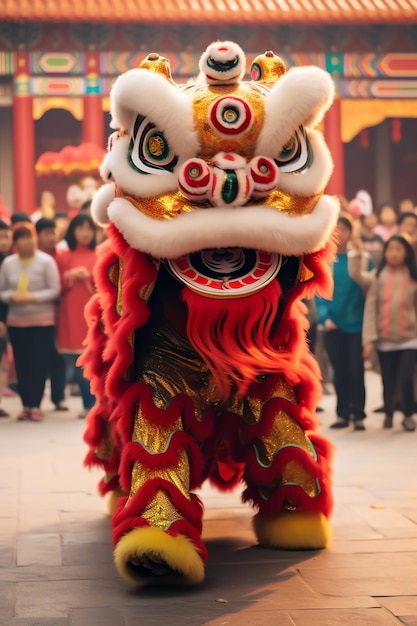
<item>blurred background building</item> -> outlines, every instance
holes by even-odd
[[[33,212],[42,189],[51,189],[57,197],[61,210],[66,208],[64,188],[73,182],[71,172],[50,173],[35,170],[35,164],[45,152],[58,152],[67,145],[91,144],[104,149],[109,133],[109,92],[117,75],[138,65],[150,51],[170,58],[174,80],[181,83],[198,74],[198,58],[212,40],[233,40],[239,43],[247,54],[249,67],[253,57],[269,49],[282,56],[287,65],[314,64],[328,70],[336,81],[338,96],[324,123],[324,131],[336,164],[328,192],[353,197],[359,188],[367,188],[377,204],[387,201],[396,202],[407,195],[417,200],[417,0],[322,0],[315,2],[308,0],[144,0],[0,0],[0,192],[9,208]]]

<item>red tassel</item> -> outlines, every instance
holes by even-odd
[[[361,148],[366,150],[369,146],[369,130],[366,128],[361,131],[359,137],[359,143]]]
[[[392,119],[391,124],[391,137],[393,142],[397,143],[401,141],[402,137],[402,129],[401,120],[399,119]]]

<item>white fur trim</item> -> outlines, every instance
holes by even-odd
[[[117,198],[111,203],[108,212],[109,217],[130,246],[158,258],[174,258],[206,248],[235,247],[252,248],[294,256],[298,256],[321,249],[329,238],[336,224],[338,212],[338,205],[334,198],[323,196],[311,214],[296,217],[287,215],[267,206],[223,207],[204,209],[197,209],[191,213],[183,214],[170,221],[156,221],[139,212],[128,200]]]
[[[109,184],[102,185],[96,192],[93,197],[91,207],[91,214],[93,219],[98,225],[103,226],[108,224],[109,220],[107,211],[110,204],[115,199],[115,187],[114,183],[107,183]]]
[[[310,130],[307,133],[313,156],[313,160],[311,166],[301,173],[288,173],[280,171],[279,180],[279,188],[286,192],[304,196],[305,195],[314,195],[325,188],[333,170],[333,161],[329,150],[320,131]],[[264,156],[269,156],[273,158],[272,154]],[[269,152],[273,152],[272,148]]]
[[[269,154],[271,144],[279,152],[292,135],[295,129],[302,125],[308,128],[318,123],[331,104],[334,96],[334,85],[330,76],[326,71],[314,66],[292,68],[275,84],[265,101],[265,121],[257,143],[257,153],[262,154]]]
[[[112,152],[107,152],[103,159],[103,160],[99,168],[100,175],[102,179],[105,183],[109,183],[112,179],[111,168],[112,170],[112,162],[113,158]]]
[[[182,159],[186,160],[197,153],[199,144],[197,134],[194,129],[194,124],[191,100],[177,86],[173,85],[165,78],[157,74],[144,69],[135,69],[127,72],[119,77],[114,84],[110,95],[113,120],[111,124],[113,128],[123,128],[131,133],[136,118],[139,114],[148,118],[159,129],[163,131],[171,147]]]

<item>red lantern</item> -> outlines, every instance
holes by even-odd
[[[367,149],[369,146],[369,131],[366,127],[366,129],[364,129],[360,132],[359,141],[360,147],[363,149]]]
[[[65,146],[59,153],[51,152],[44,152],[38,159],[35,165],[35,171],[38,176],[56,175],[59,176],[82,175],[98,175],[98,169],[106,151],[96,144],[87,142],[76,146]]]
[[[402,138],[401,127],[401,120],[399,119],[392,119],[391,124],[391,135],[392,141],[396,143],[400,142]]]

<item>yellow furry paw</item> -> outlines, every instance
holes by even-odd
[[[169,535],[159,528],[151,527],[135,528],[121,538],[114,551],[115,564],[120,574],[127,580],[136,584],[147,585],[196,585],[202,582],[204,578],[204,564],[198,551],[190,539],[182,535],[173,536]]]
[[[283,512],[278,514],[270,516],[263,516],[258,513],[253,519],[253,526],[260,545],[267,547],[288,550],[310,550],[326,548],[330,546],[332,538],[332,531],[329,523],[327,519],[324,515],[320,514],[300,512]]]
[[[107,501],[107,505],[108,513],[111,517],[114,514],[119,498],[125,495],[121,488],[116,488],[116,489],[110,492],[109,497]]]

